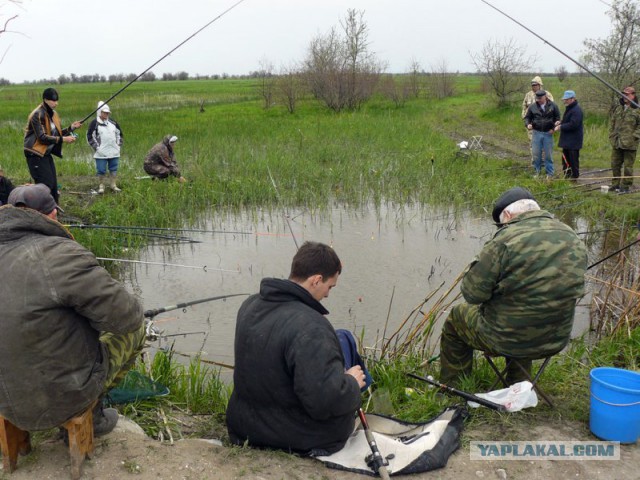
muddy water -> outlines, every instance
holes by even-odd
[[[143,300],[146,310],[219,295],[257,292],[262,277],[286,278],[296,247],[306,240],[320,241],[333,246],[343,262],[343,272],[336,287],[323,303],[330,312],[328,317],[336,328],[346,328],[363,337],[365,347],[377,347],[385,331],[388,337],[423,299],[444,282],[443,293],[496,230],[489,219],[463,215],[457,218],[444,212],[425,207],[386,205],[378,209],[369,208],[360,210],[337,206],[327,212],[291,211],[286,213],[254,211],[214,217],[205,221],[201,229],[249,233],[184,233],[192,239],[203,243],[153,245],[141,253],[141,261],[177,264],[196,268],[150,265],[136,265],[128,281],[130,286]],[[175,335],[159,340],[160,347],[173,343],[176,351],[191,355],[202,350],[204,359],[233,365],[233,344],[236,312],[245,297],[236,297],[163,313],[155,318],[157,327],[167,335]],[[583,330],[588,322],[583,311],[579,316],[575,330]]]

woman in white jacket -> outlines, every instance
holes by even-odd
[[[96,162],[96,169],[99,180],[99,186],[98,193],[104,193],[104,182],[106,173],[108,168],[110,176],[110,187],[115,192],[122,191],[117,187],[116,182],[121,147],[123,142],[123,135],[119,124],[110,118],[110,109],[108,105],[101,101],[98,103],[97,118],[92,121],[87,132],[87,141],[94,151],[94,158]]]

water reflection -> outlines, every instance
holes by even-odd
[[[224,233],[191,234],[203,243],[166,246],[151,246],[143,252],[139,260],[208,267],[201,269],[136,265],[129,280],[131,288],[144,300],[145,310],[218,295],[258,292],[261,278],[268,276],[286,278],[296,246],[307,240],[321,241],[333,246],[343,262],[343,271],[337,286],[323,303],[330,312],[329,319],[336,328],[346,328],[363,337],[365,346],[373,346],[386,328],[387,336],[396,330],[409,313],[444,281],[446,289],[496,230],[489,218],[475,218],[467,214],[455,217],[445,212],[426,207],[389,204],[381,207],[356,210],[341,205],[324,212],[291,211],[287,217],[278,212],[255,210],[209,218],[203,228],[209,230],[244,231],[250,234]],[[233,364],[233,344],[236,313],[245,296],[196,305],[185,310],[175,310],[156,317],[157,325],[169,335],[205,331],[208,335],[192,334],[170,338],[178,352],[193,354],[202,349],[204,359],[229,364]],[[575,330],[584,329],[585,320],[581,320]]]

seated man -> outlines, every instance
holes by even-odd
[[[164,137],[162,142],[157,144],[151,148],[144,160],[144,171],[154,179],[165,179],[171,175],[177,177],[179,182],[186,182],[185,178],[181,176],[180,171],[175,157],[174,144],[179,139],[175,136],[168,135]]]
[[[461,375],[471,373],[474,349],[523,358],[557,353],[568,343],[572,327],[576,301],[584,293],[584,276],[587,265],[587,252],[583,243],[572,229],[539,207],[531,193],[517,186],[505,192],[498,200],[493,211],[493,218],[500,228],[469,266],[462,280],[461,290],[466,302],[453,307],[443,326],[440,347],[441,361],[440,382],[455,385]],[[507,381],[512,384],[525,379],[516,364],[507,373]],[[520,362],[523,367],[530,369],[529,362]]]
[[[293,258],[289,279],[266,278],[262,280],[259,294],[253,295],[245,301],[238,312],[235,339],[234,389],[227,408],[227,423],[230,439],[234,444],[276,448],[303,453],[312,451],[334,453],[342,448],[355,426],[355,414],[361,403],[360,389],[366,385],[366,372],[358,365],[346,369],[340,342],[333,327],[325,317],[328,312],[320,303],[337,283],[341,270],[340,260],[332,248],[321,243],[305,242]]]
[[[57,221],[57,205],[44,183],[16,187],[9,196],[9,204],[0,208],[0,275],[4,280],[2,290],[2,334],[0,340],[0,414],[22,430],[35,431],[56,427],[85,410],[121,380],[133,364],[137,355],[142,349],[145,337],[143,311],[139,302],[99,264],[93,254],[75,241],[67,229]],[[107,433],[115,427],[118,417],[116,409],[102,409],[100,401],[94,411],[94,434],[99,435]]]

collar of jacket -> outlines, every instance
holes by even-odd
[[[5,205],[0,208],[0,241],[9,240],[14,240],[29,235],[38,234],[46,236],[59,237],[74,239],[69,230],[60,223],[35,210],[27,208],[16,207],[12,205]]]
[[[552,214],[545,210],[539,209],[541,210],[535,210],[524,212],[519,214],[508,222],[500,225],[498,231],[494,234],[494,238],[508,227],[533,218],[540,217],[554,218]]]
[[[292,281],[287,279],[265,278],[261,281],[260,290],[260,295],[264,300],[274,302],[283,302],[300,301],[325,316],[330,312],[303,287]]]

